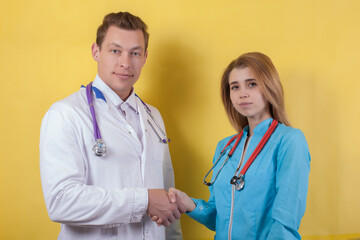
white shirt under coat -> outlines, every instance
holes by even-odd
[[[98,157],[93,154],[92,148],[95,143],[92,120],[86,97],[86,89],[82,88],[77,92],[51,106],[43,119],[40,138],[40,167],[43,192],[49,216],[53,221],[61,223],[61,229],[58,239],[136,239],[160,240],[165,239],[182,239],[179,220],[167,228],[157,226],[146,214],[148,203],[148,189],[155,188],[168,188],[174,186],[174,174],[169,152],[168,144],[162,143],[147,121],[150,117],[141,101],[132,92],[131,105],[134,109],[134,116],[138,115],[139,125],[131,126],[126,120],[119,109],[119,104],[126,104],[97,76],[92,85],[97,88],[104,94],[106,101],[96,97],[93,91],[94,106],[101,135],[107,147],[107,154],[103,157]],[[164,124],[158,109],[148,105],[158,124],[165,130]],[[138,126],[141,134],[135,133]]]

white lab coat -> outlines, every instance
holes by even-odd
[[[179,220],[170,227],[158,227],[146,214],[148,199],[147,189],[154,188],[168,188],[174,185],[174,175],[168,145],[160,142],[158,137],[147,121],[149,116],[144,105],[136,98],[143,135],[143,151],[140,142],[134,131],[111,102],[96,98],[93,92],[94,104],[98,123],[102,137],[107,147],[107,155],[103,157],[97,157],[92,152],[92,148],[95,143],[91,116],[87,102],[85,87],[77,92],[51,106],[44,118],[41,126],[40,147],[40,167],[43,192],[48,212],[51,220],[61,223],[61,229],[58,239],[126,239],[130,240],[143,239],[157,240],[168,239],[182,239]],[[165,130],[162,118],[158,110],[148,104],[158,124]],[[104,84],[96,84],[101,80],[97,77],[93,85],[101,90]]]

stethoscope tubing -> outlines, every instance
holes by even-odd
[[[97,156],[101,156],[99,157],[105,156],[106,152],[107,152],[105,143],[104,142],[101,136],[100,130],[97,121],[94,106],[92,95],[92,82],[90,82],[86,87],[86,94],[87,100],[92,118],[92,122],[93,126],[94,136],[96,143],[93,147],[93,153]],[[147,120],[149,124],[162,143],[166,144],[171,141],[170,140],[162,129],[158,124],[152,115],[151,110],[143,100],[136,94],[135,95],[142,103],[145,107],[148,114],[154,123],[153,125],[149,119],[149,117]],[[159,135],[158,129],[161,133]],[[158,130],[156,130],[157,127]],[[163,137],[161,135],[162,133]]]
[[[248,160],[245,164],[239,175],[245,176],[245,174],[258,155],[260,153],[270,137],[274,131],[278,124],[278,120],[274,119],[271,124],[269,128],[263,137],[260,141],[258,145],[253,152]]]
[[[243,131],[240,133],[232,137],[225,146],[221,152],[219,156],[211,168],[205,176],[203,182],[205,185],[210,186],[214,183],[222,169],[229,159],[233,154],[237,147],[243,135]],[[239,165],[235,172],[235,175],[231,179],[229,183],[239,185],[236,190],[242,190],[244,186],[244,182],[245,174],[249,168],[263,148],[268,141],[272,134],[275,130],[279,122],[274,118],[270,126],[249,158],[242,169],[238,174],[238,172],[242,164]],[[229,152],[227,157],[217,173],[213,179],[209,183],[205,180],[217,164],[220,159],[224,154],[227,148],[236,138],[236,142],[232,148]]]
[[[242,132],[232,137],[221,151],[219,156],[211,168],[205,176],[203,180],[203,183],[208,186],[212,185],[214,183],[222,169],[229,159],[233,154],[238,145],[243,134],[243,130]],[[217,164],[221,157],[225,154],[226,150],[229,146],[236,138],[236,140],[234,146],[232,147],[227,156],[227,157],[224,162],[221,166],[219,170],[213,179],[209,182],[206,181],[207,176],[208,176]]]
[[[156,126],[160,131],[164,137],[164,138],[161,137],[156,130],[154,125],[148,120],[148,122],[151,126],[154,131],[161,141],[161,142],[165,143],[170,142],[170,141],[169,137],[168,139],[165,133],[159,125],[158,125],[153,116],[151,110],[143,100],[135,93],[135,96],[138,97],[138,98],[146,108],[146,110],[149,115],[155,124]]]
[[[221,166],[215,177],[209,182],[206,181],[207,176],[208,176],[217,164],[220,159],[224,154],[224,152],[222,151],[217,159],[209,171],[208,171],[203,180],[203,183],[208,186],[212,185],[214,183],[218,176],[221,170],[228,160],[229,158],[229,156],[227,156],[226,160],[224,162]]]
[[[86,87],[86,91],[87,99],[89,106],[92,118],[93,128],[95,141],[99,139],[102,139],[100,131],[98,126],[95,112],[92,95],[92,82],[90,82]]]

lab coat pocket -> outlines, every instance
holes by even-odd
[[[144,183],[146,187],[153,188],[164,188],[164,176],[165,172],[164,169],[166,165],[167,160],[166,159],[169,154],[167,146],[164,148],[165,147],[163,143],[160,143],[152,139],[153,140],[149,146],[148,152],[145,163],[145,179]]]

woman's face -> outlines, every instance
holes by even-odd
[[[255,75],[252,69],[246,67],[244,68],[235,68],[230,72],[229,76],[230,96],[232,104],[239,113],[247,118],[250,123],[253,120],[260,122],[267,119],[271,117],[269,106],[269,104],[262,92],[259,86]]]

